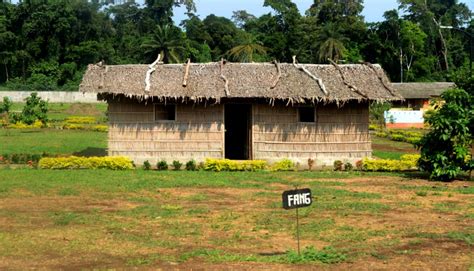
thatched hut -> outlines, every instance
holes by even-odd
[[[440,97],[442,93],[449,89],[454,88],[455,84],[451,82],[424,82],[422,83],[393,83],[392,87],[397,90],[404,99],[403,101],[399,101],[394,103],[394,107],[411,108],[414,110],[421,110],[429,108],[431,99],[432,100]]]
[[[308,158],[315,159],[317,164],[332,164],[334,160],[355,161],[372,154],[369,130],[369,101],[401,100],[401,96],[392,89],[388,80],[380,66],[371,64],[349,65],[310,65],[267,63],[220,63],[195,64],[121,65],[114,66],[89,65],[79,91],[97,93],[99,98],[108,101],[109,132],[108,155],[122,155],[130,157],[138,163],[148,160],[152,163],[162,159],[186,161],[192,159],[202,162],[205,158],[258,159],[273,161],[288,158],[306,165]]]

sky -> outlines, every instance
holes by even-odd
[[[263,0],[194,0],[197,7],[197,12],[201,19],[204,19],[207,15],[212,14],[229,18],[231,18],[233,11],[240,10],[245,10],[257,17],[271,11],[271,8],[263,8]],[[364,0],[364,9],[362,14],[365,18],[366,22],[372,22],[383,21],[383,13],[388,10],[395,9],[398,7],[397,0]],[[299,9],[303,13],[308,9],[313,2],[313,0],[293,0],[293,2],[297,4]],[[182,20],[186,18],[184,14],[185,10],[184,8],[179,8],[174,11],[175,16],[174,21],[179,24]],[[459,2],[467,4],[470,9],[474,11],[474,0],[460,0]]]

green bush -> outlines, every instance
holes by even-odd
[[[149,161],[147,159],[143,164],[143,169],[146,170],[150,170],[151,169],[151,165]]]
[[[339,160],[335,160],[337,161],[334,161],[333,166],[334,171],[342,171],[343,169],[343,162]]]
[[[168,170],[169,167],[166,161],[164,160],[162,160],[158,162],[157,165],[157,169],[160,170]]]
[[[191,160],[187,162],[185,166],[186,170],[190,171],[194,171],[197,170],[197,165],[195,160]]]
[[[179,161],[178,160],[174,160],[172,163],[173,169],[177,171],[180,170],[183,164]]]
[[[375,159],[364,158],[362,161],[362,170],[367,171],[397,172],[400,171],[417,170],[417,162],[421,155],[413,154],[415,155],[403,155],[400,160],[387,159],[373,160]]]
[[[13,103],[9,97],[3,97],[3,101],[4,102],[0,103],[0,114],[4,113],[8,114],[10,111],[13,104]]]
[[[123,157],[81,157],[71,156],[69,157],[47,158],[42,158],[39,162],[39,168],[44,169],[103,169],[120,170],[133,169],[133,162],[129,158]]]
[[[294,171],[296,170],[296,166],[294,162],[288,159],[283,159],[273,164],[271,168],[272,171]]]
[[[108,132],[108,126],[106,125],[94,125],[96,126],[92,126],[91,129],[91,130],[99,132]]]
[[[353,169],[353,165],[349,162],[348,162],[344,164],[344,170],[347,171],[352,171]]]
[[[87,128],[84,125],[80,124],[64,124],[62,128],[66,130],[84,130]]]
[[[48,108],[48,104],[40,98],[36,92],[33,92],[29,97],[25,99],[26,104],[23,108],[21,114],[12,114],[11,117],[13,123],[22,122],[28,125],[32,124],[36,121],[40,121],[45,124],[46,124],[48,120],[47,116]]]
[[[227,159],[213,159],[207,158],[204,164],[204,170],[220,172],[221,171],[253,171],[262,170],[266,168],[267,162],[262,160],[238,161],[231,160]]]
[[[31,163],[36,164],[42,157],[42,155],[38,154],[17,153],[12,153],[14,154],[4,154],[0,156],[0,164],[27,164]]]
[[[95,124],[97,121],[95,117],[83,116],[73,116],[66,118],[64,122],[68,124]]]

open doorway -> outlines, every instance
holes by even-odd
[[[247,104],[225,104],[225,158],[236,160],[247,160],[251,159],[251,126],[251,105]]]

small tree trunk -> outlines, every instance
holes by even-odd
[[[9,73],[7,63],[4,63],[5,72],[6,76],[6,82],[10,81],[9,80]]]

